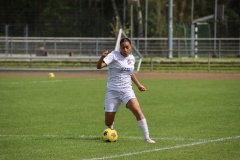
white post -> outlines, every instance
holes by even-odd
[[[122,33],[122,29],[120,28],[118,35],[117,40],[115,47],[115,50],[119,50],[120,47],[119,46]]]
[[[146,4],[145,9],[145,54],[147,54],[147,37],[148,29],[147,31],[148,17],[148,0],[146,0],[146,2],[145,6]]]
[[[195,24],[195,30],[194,35],[195,33],[194,39],[195,37],[194,44],[194,52],[195,58],[198,58],[198,54],[197,56],[198,50],[198,39],[197,41],[198,37],[198,27],[196,22]]]
[[[172,22],[172,12],[173,4],[173,0],[169,0],[168,16],[168,57],[169,59],[173,58],[172,53],[172,39],[173,35],[172,31],[173,33]]]
[[[131,36],[130,34],[131,41],[132,43],[133,31],[133,1],[131,4],[131,30],[130,28],[131,32]]]
[[[191,24],[191,52],[190,56],[193,57],[194,55],[194,27],[195,29],[194,25],[195,26],[193,22]]]
[[[216,39],[217,35],[216,37],[217,29],[217,21],[216,23],[217,19],[217,0],[215,0],[215,7],[214,20],[214,56],[216,53]]]
[[[190,56],[191,58],[194,54],[194,37],[193,39],[194,35],[194,26],[193,22],[194,16],[194,0],[192,0],[191,15],[191,47]]]
[[[126,0],[124,0],[124,2],[122,3],[124,3],[123,16],[123,29],[125,29],[126,23],[125,25],[126,17]]]

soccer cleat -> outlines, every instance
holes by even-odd
[[[150,138],[148,138],[144,140],[148,143],[155,143],[155,141]]]

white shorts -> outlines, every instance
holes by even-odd
[[[135,98],[136,98],[134,91],[131,89],[123,91],[111,91],[107,90],[106,92],[105,103],[105,112],[117,112],[119,109],[121,102],[122,102],[126,105],[130,99]]]

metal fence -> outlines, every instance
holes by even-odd
[[[114,50],[116,39],[114,38],[70,38],[38,37],[0,37],[0,58],[13,57],[19,57],[23,56],[48,58],[53,57],[77,58],[86,57],[99,57],[104,50]],[[173,58],[190,57],[203,57],[214,56],[220,58],[235,58],[240,57],[240,38],[219,38],[215,39],[211,38],[200,38],[196,39],[184,38],[173,38]],[[167,58],[168,53],[167,42],[168,38],[133,38],[133,43],[142,55],[144,57],[154,57]]]
[[[43,38],[37,37],[33,38],[17,37],[12,37],[8,38],[0,37],[0,53],[1,55],[10,56],[20,56],[18,55],[27,56],[68,56],[66,55],[73,56],[97,56],[104,50],[110,50],[115,46],[115,42],[113,38],[50,38],[47,37]]]

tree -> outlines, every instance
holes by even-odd
[[[143,37],[143,29],[142,16],[142,12],[140,0],[138,0],[137,3],[138,18],[138,37]]]
[[[123,1],[115,0],[70,0],[72,1],[56,0],[35,1],[25,0],[11,0],[3,1],[0,1],[0,35],[5,36],[5,26],[9,24],[9,36],[24,36],[24,27],[28,24],[29,31],[28,36],[52,37],[110,37],[115,36],[122,24],[124,6]],[[168,0],[148,0],[148,37],[167,37],[167,18],[168,14],[167,9]],[[218,0],[218,4],[223,4],[225,7],[225,21],[218,20],[218,37],[239,37],[240,15],[239,9],[240,5],[239,0]],[[191,4],[192,0],[173,0],[174,5],[173,10],[173,25],[181,24],[189,25],[191,21]],[[134,8],[134,27],[135,25],[134,37],[143,37],[144,29],[144,17],[142,13],[145,13],[145,0],[138,0],[133,4]],[[215,0],[194,0],[194,19],[214,14],[214,10]],[[126,15],[127,22],[125,30],[128,33],[130,26],[130,14]],[[208,21],[211,26],[213,33],[213,19]],[[130,5],[126,5],[127,13],[130,13]]]

